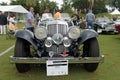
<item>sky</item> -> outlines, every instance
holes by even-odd
[[[1,2],[5,2],[10,3],[10,0],[0,0],[0,4]]]
[[[49,1],[53,1],[59,4],[58,5],[61,9],[61,4],[63,4],[63,0],[51,0]],[[0,0],[0,4],[1,2],[5,2],[10,3],[10,0]]]
[[[63,0],[51,0],[49,1],[53,1],[57,3],[58,3],[59,8],[61,8],[61,4],[63,4]]]

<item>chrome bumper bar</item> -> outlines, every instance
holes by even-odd
[[[54,58],[46,57],[38,58],[34,57],[30,58],[26,57],[16,57],[10,56],[10,62],[13,63],[45,63],[47,59],[48,60],[65,60],[63,59],[68,60],[69,60],[69,63],[100,63],[104,62],[104,55],[99,56],[101,57],[77,57],[79,58],[72,57],[68,57],[62,58],[64,57],[60,58],[56,58],[52,57]]]

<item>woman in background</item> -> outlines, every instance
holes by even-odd
[[[16,16],[14,14],[10,14],[10,16],[8,20],[9,21],[8,30],[8,31],[12,31],[14,34],[17,29],[17,23]]]

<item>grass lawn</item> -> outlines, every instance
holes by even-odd
[[[13,45],[14,43],[15,45],[15,39],[6,39],[9,37],[5,35],[0,35],[0,52],[2,52],[6,49]],[[25,27],[25,23],[18,23],[17,25],[18,29],[23,29],[21,28]]]
[[[94,72],[92,73],[85,71],[81,65],[72,65],[74,64],[69,65],[69,75],[65,76],[48,77],[46,75],[46,70],[45,65],[43,65],[35,67],[33,66],[31,70],[29,72],[25,73],[18,73],[16,69],[14,64],[10,64],[9,60],[9,56],[12,55],[13,55],[14,51],[13,48],[11,51],[4,55],[0,57],[0,80],[120,80],[120,67],[119,69],[120,63],[120,35],[99,35],[98,39],[100,47],[100,52],[105,55],[105,62],[99,65],[98,69]],[[5,36],[0,36],[0,52],[4,51],[7,48],[15,43],[15,40],[7,40],[6,41]]]
[[[0,53],[4,51],[6,49],[10,47],[15,43],[15,39],[6,39],[6,35],[0,35]]]

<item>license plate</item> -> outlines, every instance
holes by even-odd
[[[46,65],[47,69],[46,67],[47,71],[47,76],[51,76],[64,75],[68,75],[68,60],[48,60],[46,61]]]

